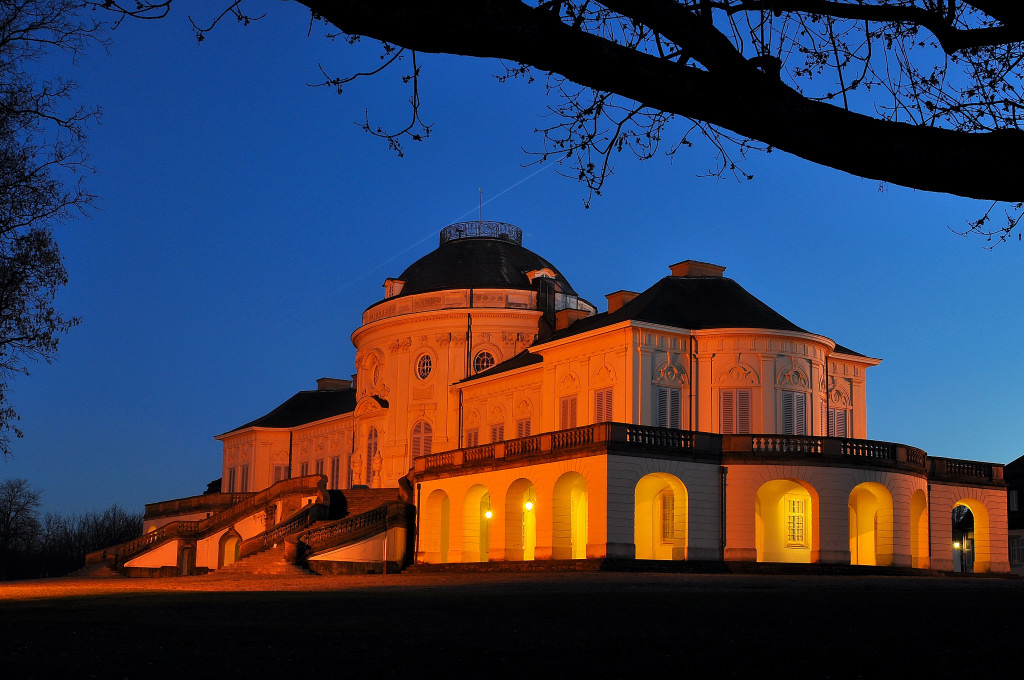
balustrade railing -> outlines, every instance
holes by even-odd
[[[897,460],[896,445],[891,443],[870,440],[850,439],[845,438],[841,440],[842,455],[889,460]]]
[[[820,455],[822,451],[822,438],[791,435],[753,435],[752,440],[752,454],[791,454]]]
[[[516,458],[540,453],[543,449],[542,436],[538,435],[520,439],[505,441],[505,458]]]
[[[626,443],[681,449],[692,449],[694,444],[693,432],[668,428],[632,425],[625,425],[625,439]]]
[[[464,450],[464,463],[470,464],[493,459],[495,451],[495,446],[492,444],[469,448]]]
[[[405,525],[409,506],[400,502],[392,502],[356,516],[335,521],[330,524],[307,532],[299,537],[300,542],[307,546],[311,552],[316,552],[335,547],[381,532],[387,528]]]
[[[569,448],[591,444],[594,442],[594,431],[599,425],[597,426],[587,426],[566,430],[562,430],[551,433],[551,446],[553,450]]]

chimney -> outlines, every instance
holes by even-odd
[[[638,293],[624,290],[619,290],[605,296],[608,303],[608,313],[614,312],[633,299],[638,296]]]
[[[588,310],[570,309],[566,309],[558,310],[555,314],[555,331],[567,328],[578,320],[589,316]]]
[[[334,391],[351,389],[353,381],[342,379],[324,377],[317,379],[317,391]]]
[[[693,260],[686,260],[670,266],[671,275],[677,277],[714,277],[721,278],[726,268],[722,266],[712,264]]]

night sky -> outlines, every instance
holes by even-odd
[[[297,5],[265,2],[266,18],[247,27],[228,21],[198,45],[186,18],[189,9],[205,19],[206,3],[176,3],[169,19],[124,23],[107,51],[96,48],[74,65],[58,58],[43,67],[78,80],[77,102],[100,105],[105,113],[88,140],[95,169],[86,186],[101,198],[91,217],[57,230],[71,279],[58,300],[59,309],[84,321],[63,339],[58,360],[14,381],[10,398],[22,416],[14,458],[0,465],[0,477],[24,477],[43,492],[43,510],[71,513],[118,505],[141,513],[144,503],[198,494],[220,474],[220,445],[212,437],[254,419],[324,376],[348,378],[354,371],[351,337],[363,310],[383,296],[382,282],[437,246],[437,231],[451,222],[476,218],[482,188],[484,218],[514,223],[524,230],[524,245],[554,263],[581,295],[605,310],[604,294],[621,289],[643,291],[684,258],[710,262],[796,324],[884,362],[868,372],[868,437],[918,446],[932,455],[1007,462],[1021,455],[1020,384],[1024,384],[1024,361],[1019,350],[1023,247],[1016,240],[989,251],[980,238],[963,238],[952,232],[983,213],[983,203],[889,186],[822,168],[778,152],[752,155],[744,167],[754,181],[702,177],[715,164],[706,144],[641,163],[623,154],[602,195],[585,210],[586,188],[551,165],[525,166],[543,143],[533,129],[548,124],[544,83],[498,83],[499,63],[422,54],[422,118],[436,126],[428,142],[408,145],[403,159],[356,126],[368,113],[373,124],[403,126],[409,113],[399,71],[347,86],[343,94],[308,86],[321,78],[319,66],[340,75],[377,66],[376,48],[327,41]]]

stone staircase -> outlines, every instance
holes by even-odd
[[[213,575],[224,577],[264,576],[288,577],[297,576],[314,576],[315,574],[285,559],[285,549],[283,545],[278,546],[252,555],[232,564],[212,572]]]

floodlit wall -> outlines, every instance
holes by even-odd
[[[359,542],[307,558],[311,562],[380,562],[386,553],[386,561],[393,562],[403,562],[405,558],[405,552],[407,537],[407,530],[403,527],[394,527],[387,530],[385,553],[385,539],[383,532]]]
[[[155,568],[165,566],[174,566],[178,564],[178,552],[183,543],[178,540],[172,540],[159,546],[154,549],[125,562],[124,567],[128,568],[133,567]]]

